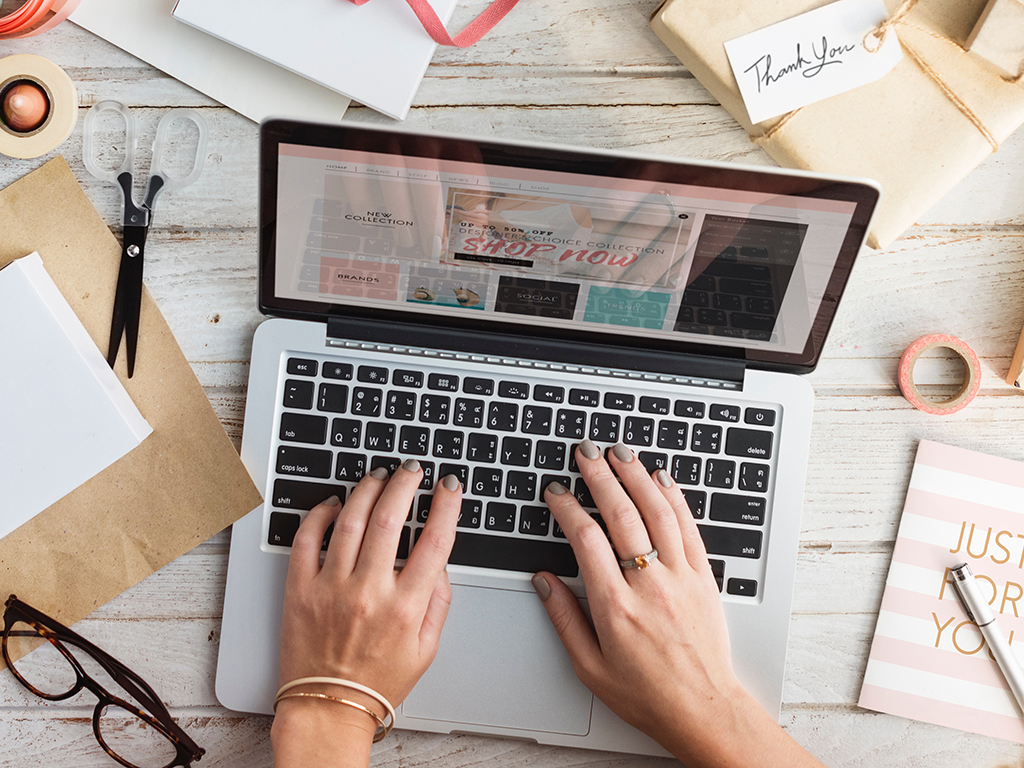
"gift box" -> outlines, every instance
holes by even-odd
[[[1002,75],[992,64],[963,47],[985,9],[986,0],[886,0],[891,22],[905,53],[893,70],[879,80],[755,125],[750,122],[723,45],[732,39],[828,4],[827,0],[666,0],[651,16],[651,28],[763,149],[781,165],[801,169],[873,178],[882,184],[883,194],[867,243],[872,247],[884,248],[992,152],[1024,121],[1024,84],[1021,79]]]

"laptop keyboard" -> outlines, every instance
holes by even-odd
[[[277,417],[265,507],[265,549],[287,552],[304,513],[334,493],[343,500],[357,481],[378,466],[392,472],[407,458],[417,458],[425,473],[403,530],[396,558],[405,560],[427,518],[434,484],[450,473],[460,478],[465,492],[450,564],[531,573],[544,569],[568,578],[579,576],[575,556],[543,501],[543,490],[550,482],[561,482],[604,528],[604,524],[574,459],[576,445],[587,437],[606,450],[621,439],[650,472],[664,468],[681,487],[703,538],[720,590],[741,598],[760,598],[780,417],[778,406],[737,402],[736,393],[710,391],[694,397],[695,389],[657,382],[489,365],[478,372],[456,362],[352,350],[339,357],[285,354],[282,358]]]

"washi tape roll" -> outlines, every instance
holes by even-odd
[[[4,39],[29,37],[51,29],[67,19],[79,4],[80,0],[26,0],[17,9],[0,17],[0,38]]]
[[[49,152],[67,139],[76,124],[78,113],[77,93],[74,84],[65,72],[47,59],[35,55],[21,54],[0,59],[0,153],[12,157],[25,159],[38,157]]]
[[[901,358],[898,371],[899,388],[904,396],[915,408],[933,415],[950,415],[963,409],[974,399],[980,389],[981,379],[981,368],[977,355],[965,342],[953,336],[933,334],[919,338],[906,349]],[[924,399],[913,379],[913,371],[918,360],[923,353],[934,348],[945,348],[953,350],[963,360],[967,374],[957,394],[947,400],[933,401]]]

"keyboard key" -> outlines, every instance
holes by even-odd
[[[498,386],[498,395],[501,397],[515,399],[527,399],[529,395],[529,385],[523,382],[501,381]]]
[[[521,501],[533,501],[536,497],[537,475],[533,473],[511,470],[507,473],[505,494],[506,498]]]
[[[550,518],[550,512],[546,507],[532,506],[523,506],[520,510],[519,532],[522,534],[538,536],[546,536],[548,531]]]
[[[410,388],[421,388],[423,385],[423,373],[419,371],[413,371],[402,369],[396,369],[393,373],[393,382],[395,386]]]
[[[755,408],[746,408],[744,418],[745,423],[753,425],[768,427],[774,426],[776,418],[776,414],[775,410]]]
[[[543,499],[546,488],[552,483],[557,483],[569,490],[572,485],[571,477],[560,475],[554,475],[546,474],[542,476],[539,488],[539,494],[541,499]]]
[[[738,428],[730,428],[727,435],[725,452],[729,455],[765,459],[770,459],[772,455],[773,434],[767,431]]]
[[[674,407],[674,415],[687,418],[700,419],[704,418],[704,404],[700,402],[681,400],[676,400]]]
[[[421,490],[432,490],[434,485],[435,477],[435,466],[433,462],[420,460],[420,466],[423,472],[423,477],[419,486],[417,487]]]
[[[462,459],[463,447],[465,437],[462,432],[439,429],[435,431],[434,439],[433,456],[438,458],[449,459]]]
[[[490,502],[487,504],[484,522],[485,528],[489,530],[508,532],[515,531],[516,505],[500,502]]]
[[[458,391],[459,379],[458,375],[435,373],[431,373],[428,378],[428,388],[433,390],[450,391]]]
[[[278,450],[277,463],[277,472],[281,474],[325,478],[330,478],[333,456],[331,451],[285,446],[280,446]]]
[[[574,492],[575,497],[582,507],[596,508],[596,504],[585,482],[582,478],[577,478],[575,483]]]
[[[709,458],[706,463],[705,480],[705,485],[718,488],[731,488],[733,485],[736,465],[733,461]]]
[[[280,440],[285,441],[318,444],[326,443],[327,423],[327,418],[318,416],[285,412],[281,416]]]
[[[468,377],[464,379],[462,391],[467,394],[480,395],[488,396],[493,394],[494,388],[494,381],[489,379],[475,378]]]
[[[474,433],[469,435],[466,454],[466,458],[471,461],[487,463],[494,463],[497,457],[498,440],[497,436],[485,433]]]
[[[570,439],[583,439],[585,435],[586,425],[586,412],[582,411],[566,410],[560,409],[557,414],[555,429],[555,435],[559,437]]]
[[[565,391],[563,387],[537,384],[534,388],[533,393],[533,399],[539,402],[556,403],[560,403],[564,401]]]
[[[651,446],[653,441],[654,425],[653,419],[634,417],[630,416],[625,419],[622,439],[624,443],[631,445]]]
[[[448,420],[451,403],[451,397],[444,395],[436,395],[425,393],[421,396],[420,407],[419,420],[427,423],[442,424],[447,424]]]
[[[725,565],[724,561],[713,559],[709,559],[709,565],[711,565],[712,571],[717,583],[719,592],[722,592],[723,588],[724,575],[725,571]]]
[[[430,507],[434,496],[425,494],[420,496],[417,502],[417,507],[416,518],[418,522],[425,523],[429,515]]]
[[[693,517],[696,519],[702,519],[705,517],[707,493],[703,491],[683,490],[682,492]]]
[[[469,467],[465,465],[446,463],[441,463],[438,470],[439,477],[443,479],[449,475],[455,475],[458,479],[465,494],[469,480]]]
[[[331,429],[331,444],[338,447],[355,448],[359,447],[361,438],[362,422],[358,420],[350,419],[333,419]]]
[[[635,406],[635,396],[631,394],[617,393],[610,392],[605,394],[604,401],[604,407],[609,410],[632,411]]]
[[[620,421],[621,417],[617,415],[596,412],[592,414],[589,436],[592,441],[608,442],[617,442],[619,433]]]
[[[551,431],[551,425],[553,414],[553,410],[549,407],[533,405],[524,405],[521,423],[521,431],[527,434],[542,435],[549,435]]]
[[[691,446],[691,450],[702,453],[719,453],[721,446],[722,427],[700,424],[694,427],[692,437]]]
[[[490,405],[487,424],[490,429],[509,432],[516,431],[518,418],[519,406],[514,403],[494,402]]]
[[[421,456],[425,456],[429,453],[430,439],[430,432],[429,428],[412,425],[406,425],[401,427],[399,435],[399,441],[398,452],[404,455]]]
[[[475,499],[462,499],[459,517],[457,523],[457,527],[462,528],[479,528],[482,517],[482,502]]]
[[[400,537],[399,545],[396,556],[396,559],[407,559],[409,554],[410,547],[411,529],[408,527],[403,527]]]
[[[283,406],[289,408],[308,410],[312,408],[314,395],[314,383],[310,381],[292,380],[285,380]]]
[[[291,375],[315,376],[318,369],[318,364],[316,360],[297,358],[289,358],[286,367],[287,373]]]
[[[366,383],[379,384],[386,384],[388,381],[388,369],[384,367],[363,365],[358,367],[357,376],[358,381]]]
[[[579,405],[591,407],[597,407],[600,402],[600,396],[598,392],[593,390],[571,389],[569,395],[569,403],[573,405]]]
[[[348,385],[342,385],[322,383],[320,386],[317,406],[320,411],[336,413],[345,413],[347,407],[348,391]]]
[[[337,458],[335,476],[336,479],[352,482],[356,482],[362,478],[366,473],[366,456],[362,454],[339,452]]]
[[[698,524],[698,529],[704,541],[705,547],[708,554],[749,558],[760,558],[763,534],[760,530],[743,530],[732,528]]]
[[[286,547],[291,547],[301,521],[299,514],[276,512],[270,514],[268,537],[268,544]]]
[[[657,447],[673,450],[685,450],[688,426],[685,422],[665,421],[659,421]]]
[[[394,448],[396,428],[394,424],[379,422],[367,422],[366,427],[364,445],[364,449],[376,452],[392,452]]]
[[[673,456],[671,474],[676,483],[687,485],[699,485],[701,476],[702,459],[698,457],[684,456]]]
[[[668,454],[643,451],[638,453],[637,458],[647,470],[649,475],[659,470],[668,468]]]
[[[731,494],[712,493],[709,519],[727,522],[761,526],[765,523],[766,499],[762,497],[743,496]]]
[[[669,413],[670,401],[666,398],[644,396],[640,398],[639,409],[641,412],[661,415],[666,415]]]
[[[566,447],[564,443],[542,440],[537,442],[534,457],[534,466],[538,468],[550,470],[563,470],[565,463],[565,451]]]
[[[500,458],[503,465],[524,466],[529,466],[532,452],[532,440],[527,438],[509,437],[505,437],[502,442]]]
[[[380,415],[383,401],[383,394],[382,390],[372,388],[356,387],[353,391],[351,413],[355,415],[359,415],[377,418]]]
[[[473,494],[478,496],[497,497],[501,495],[502,489],[503,473],[502,469],[478,467],[473,469],[472,490]]]
[[[576,577],[579,571],[575,556],[569,544],[544,540],[459,532],[457,535],[449,563],[457,565],[501,569],[519,572],[532,573],[547,571],[559,576]]]
[[[740,417],[740,407],[733,405],[711,404],[710,409],[709,419],[717,421],[738,422]]]
[[[325,362],[322,369],[322,374],[324,378],[340,380],[350,380],[353,375],[353,365],[345,363]]]
[[[739,489],[744,491],[767,492],[770,468],[768,465],[749,463],[742,463],[740,468],[739,485]]]
[[[481,400],[462,398],[458,398],[455,402],[455,406],[452,423],[455,426],[477,429],[483,426],[485,406],[485,402]]]
[[[728,594],[740,596],[756,597],[757,591],[757,581],[748,579],[730,578],[727,584],[727,590]]]
[[[414,419],[416,415],[416,407],[417,397],[415,393],[400,391],[391,391],[388,396],[387,406],[385,410],[385,415],[387,418],[406,421],[410,421]]]
[[[370,470],[372,471],[378,468],[384,468],[387,472],[389,476],[393,474],[398,469],[402,462],[401,457],[378,456],[374,456],[371,460]]]
[[[279,478],[275,479],[271,501],[272,506],[291,509],[308,510],[324,501],[332,495],[336,495],[344,502],[346,495],[346,486],[323,483],[305,482]]]

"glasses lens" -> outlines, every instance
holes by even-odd
[[[113,704],[104,707],[99,720],[99,731],[102,741],[108,749],[124,761],[138,768],[165,768],[173,763],[177,755],[175,744],[151,723],[139,717],[135,713]]]
[[[71,664],[54,645],[44,638],[29,624],[19,621],[13,625],[7,639],[7,647],[10,658],[18,660],[13,662],[15,672],[29,685],[46,696],[61,696],[72,690],[77,682],[77,675]]]

